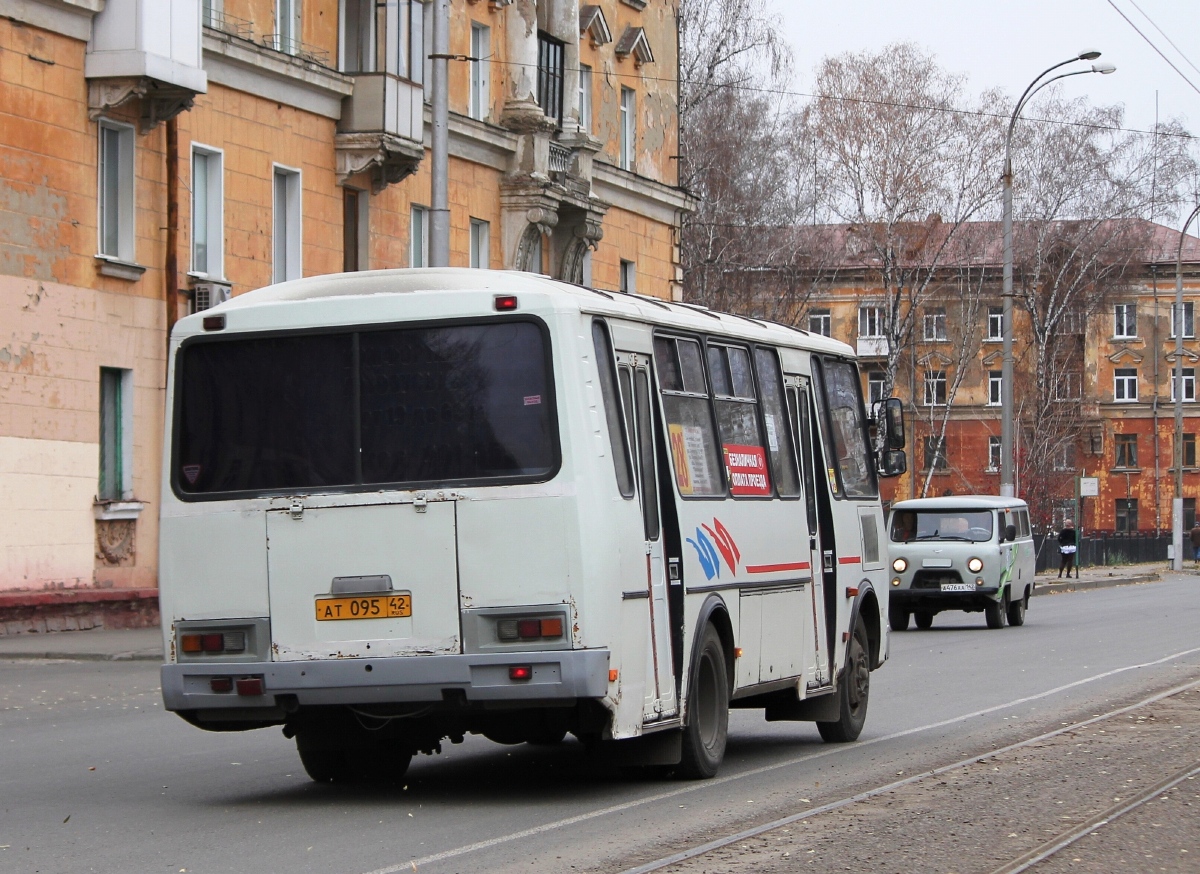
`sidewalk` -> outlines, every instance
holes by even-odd
[[[1078,570],[1078,579],[1059,578],[1056,570],[1039,573],[1036,577],[1036,586],[1033,595],[1042,595],[1159,581],[1163,573],[1171,572],[1168,563],[1164,561],[1120,566],[1105,566],[1085,567]],[[1193,574],[1197,573],[1191,562],[1185,562],[1184,570],[1180,573]]]

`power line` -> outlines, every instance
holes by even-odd
[[[1188,64],[1194,70],[1200,74],[1200,67],[1197,67],[1177,45],[1173,42],[1168,34],[1164,31],[1157,24],[1134,0],[1130,0],[1131,5],[1141,13],[1151,24]]]
[[[1189,79],[1137,26],[1112,0],[1106,0],[1117,12],[1150,46],[1193,90],[1200,94],[1200,88]]]

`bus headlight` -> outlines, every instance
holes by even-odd
[[[983,562],[979,557],[974,557],[968,560],[967,565],[968,570],[974,573],[979,573],[983,567]]]
[[[897,573],[903,573],[907,568],[907,561],[903,558],[897,558],[893,561],[892,566],[893,570]]]

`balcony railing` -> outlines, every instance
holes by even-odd
[[[277,33],[265,35],[262,39],[262,44],[267,47],[295,57],[326,67],[330,67],[330,52],[304,43],[296,38]]]
[[[222,10],[208,9],[204,13],[204,19],[203,24],[207,27],[244,40],[253,40],[253,26],[251,21],[227,13]]]
[[[572,158],[572,150],[557,143],[551,142],[549,145],[549,169],[551,173],[555,173],[564,174],[569,172],[571,168]]]

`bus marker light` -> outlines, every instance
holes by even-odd
[[[523,619],[517,621],[518,629],[518,634],[521,639],[536,639],[541,637],[541,624],[540,620],[534,619]]]
[[[849,640],[850,636],[850,632],[846,631],[845,630],[842,634],[842,640],[843,642],[847,642]]]
[[[237,694],[240,696],[260,696],[264,694],[264,683],[262,677],[245,677],[237,679],[236,684]]]
[[[846,590],[846,597],[856,597],[859,593],[859,589],[856,587],[848,587]]]
[[[233,691],[233,682],[231,677],[214,677],[210,679],[210,688],[213,693],[228,693]]]
[[[562,618],[550,618],[540,620],[540,633],[542,638],[554,638],[561,637],[563,633],[562,622]]]
[[[494,306],[495,310],[500,312],[509,311],[515,311],[518,307],[518,300],[516,296],[512,295],[497,295],[494,299]]]
[[[510,666],[509,671],[510,680],[517,681],[529,681],[532,677],[532,666],[524,665],[519,666]]]
[[[984,585],[984,580],[981,578],[977,578],[976,581],[976,585],[980,587]]]
[[[899,578],[893,578],[891,582],[892,586],[896,587],[900,585],[900,581],[901,582]]]
[[[608,676],[609,682],[617,682],[619,675],[619,671],[616,669],[610,669]]]
[[[743,653],[743,649],[740,647],[735,647],[734,651],[734,655],[735,659],[742,657]]]
[[[204,331],[223,330],[225,327],[225,315],[210,315],[203,318],[203,327]]]

